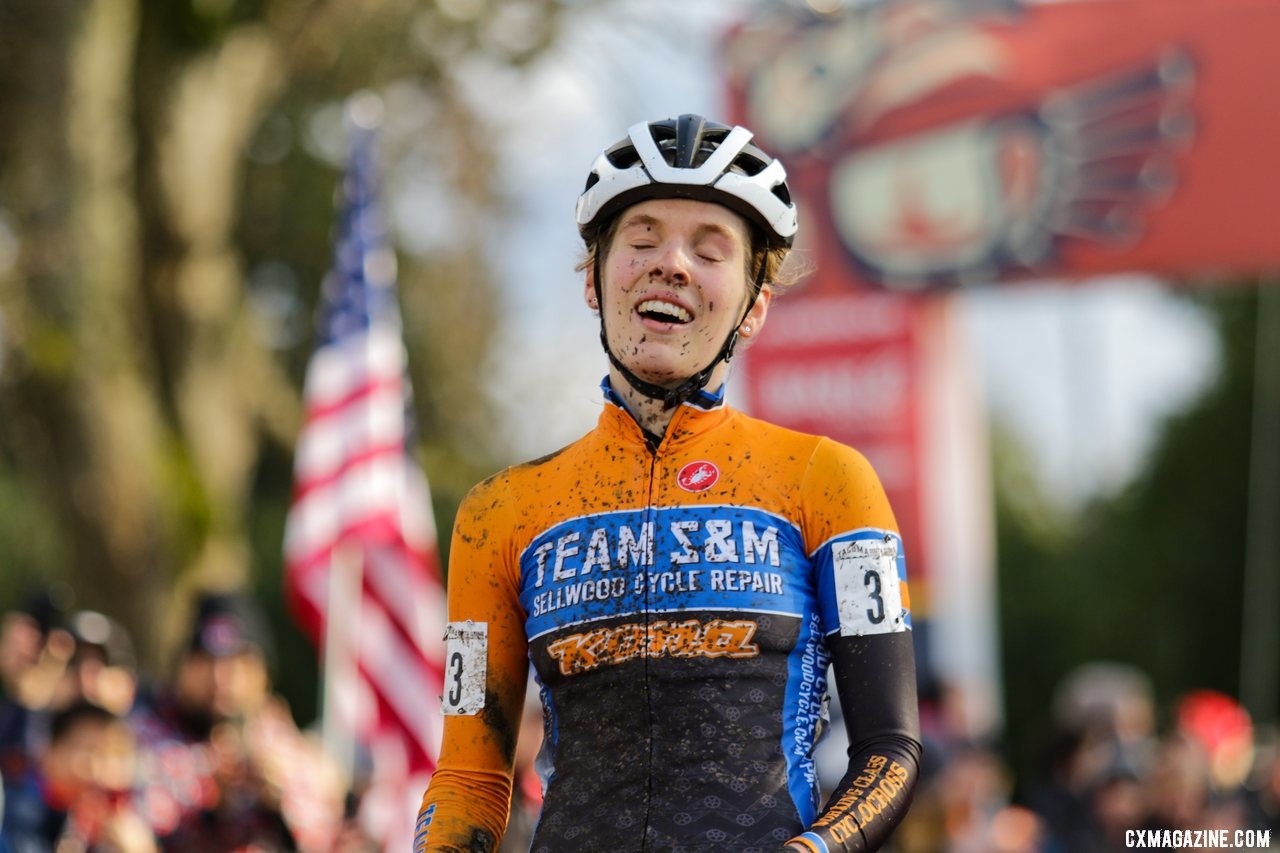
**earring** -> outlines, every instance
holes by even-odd
[[[752,328],[750,324],[747,324],[743,326],[743,332],[747,334],[750,334]]]

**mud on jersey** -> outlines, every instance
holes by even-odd
[[[812,752],[821,733],[831,647],[891,635],[909,652],[910,608],[900,539],[882,488],[867,462],[850,448],[748,418],[706,395],[678,410],[656,451],[606,384],[606,405],[595,430],[555,455],[506,471],[475,488],[461,507],[455,527],[449,577],[450,620],[444,702],[447,719],[440,766],[426,795],[419,830],[419,850],[492,849],[504,826],[514,740],[529,662],[541,687],[546,730],[540,765],[546,792],[532,850],[776,850],[816,823],[797,843],[816,849],[844,849],[844,836],[864,844],[870,826],[894,821],[914,779],[916,765],[895,753],[861,755],[838,793],[853,794],[842,811],[819,814],[819,792]]]

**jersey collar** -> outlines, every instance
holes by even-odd
[[[670,422],[660,445],[660,449],[674,446],[701,435],[724,421],[732,411],[725,402],[725,384],[715,391],[700,390],[689,400],[679,405]],[[606,375],[600,384],[606,404],[598,425],[606,431],[625,434],[645,444],[644,432],[622,398],[611,385],[610,378]]]

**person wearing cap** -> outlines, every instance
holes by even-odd
[[[91,610],[80,610],[67,617],[66,629],[74,641],[74,650],[51,703],[53,710],[65,708],[78,701],[85,700],[124,718],[133,707],[138,684],[136,657],[132,640],[122,624],[100,612]]]
[[[73,596],[69,588],[62,584],[54,584],[27,596],[21,605],[6,612],[0,618],[0,777],[14,779],[23,774],[47,742],[49,715],[75,649],[75,640],[64,626],[66,612]]]
[[[538,763],[545,791],[532,851],[852,851],[877,849],[907,812],[921,753],[905,560],[897,525],[876,474],[860,453],[824,437],[806,435],[750,418],[725,404],[725,386],[734,353],[762,333],[771,303],[786,283],[784,263],[799,225],[782,164],[753,144],[751,131],[685,115],[636,125],[597,158],[578,201],[577,222],[586,245],[582,297],[600,319],[600,338],[609,362],[599,423],[586,436],[547,457],[505,470],[472,489],[458,511],[450,555],[442,753],[418,815],[416,851],[494,851],[504,834],[527,672],[532,664],[544,707],[544,744]],[[844,708],[849,769],[826,804],[821,803],[812,752],[824,729],[828,663]]]
[[[274,646],[264,620],[256,605],[247,596],[231,593],[211,593],[200,596],[197,603],[197,614],[185,653],[181,658],[175,680],[175,697],[188,717],[203,727],[225,720],[242,719],[252,715],[268,701],[270,694],[270,666],[274,656]]]
[[[142,745],[146,813],[166,851],[189,851],[326,849],[342,817],[343,783],[337,770],[324,760],[319,747],[302,737],[283,701],[271,693],[270,668],[274,648],[264,620],[251,598],[235,593],[208,593],[199,597],[191,633],[180,654],[171,683],[141,703],[132,719]]]

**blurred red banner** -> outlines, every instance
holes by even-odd
[[[1270,0],[1082,0],[1024,5],[1010,0],[892,0],[824,16],[787,7],[737,28],[726,43],[732,110],[766,149],[784,159],[803,212],[805,246],[825,273],[808,290],[833,291],[872,285],[902,291],[1031,278],[1072,277],[1138,270],[1179,277],[1273,270],[1280,265],[1280,246],[1270,213],[1280,192],[1280,89],[1272,84],[1280,68],[1273,41],[1280,30],[1280,4]]]
[[[857,448],[876,469],[893,507],[907,551],[915,612],[927,598],[921,569],[927,564],[921,532],[920,421],[920,348],[918,337],[924,328],[922,300],[885,294],[845,293],[775,301],[768,316],[768,330],[744,353],[746,407],[755,416],[796,429],[828,436]]]

